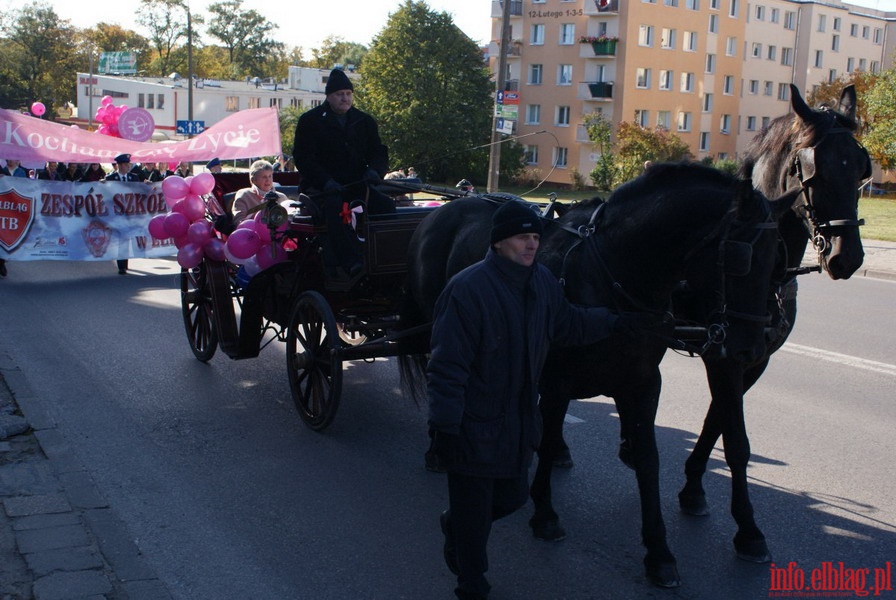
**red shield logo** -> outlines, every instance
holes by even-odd
[[[34,219],[34,201],[30,198],[23,196],[14,190],[8,190],[0,194],[0,247],[10,253],[21,244],[27,236]]]
[[[97,258],[102,257],[105,253],[111,238],[111,229],[105,225],[102,221],[97,220],[93,220],[82,231],[82,236],[86,246],[92,255]]]

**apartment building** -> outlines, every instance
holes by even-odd
[[[651,128],[661,125],[686,141],[695,157],[736,158],[762,126],[789,110],[789,82],[803,90],[855,70],[876,72],[892,66],[896,13],[886,13],[832,0],[766,0],[750,3],[739,0],[510,0],[510,44],[506,54],[506,88],[519,93],[519,115],[513,134],[522,136],[529,168],[553,183],[570,183],[573,169],[587,177],[597,158],[583,126],[584,115],[598,111],[617,123],[627,121]],[[493,72],[498,68],[502,25],[503,1],[492,2],[493,40],[489,50]]]

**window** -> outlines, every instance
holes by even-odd
[[[726,41],[726,56],[736,56],[737,40],[735,37],[728,37]]]
[[[680,85],[680,92],[692,92],[694,88],[694,74],[692,73],[685,72],[681,74]]]
[[[714,73],[715,71],[716,55],[709,52],[706,56],[706,62],[705,73]]]
[[[671,126],[671,111],[658,111],[657,114],[656,127],[664,129],[669,130]]]
[[[165,97],[164,94],[158,94],[157,97],[156,108],[160,110],[164,108],[164,101]]]
[[[661,44],[661,48],[668,49],[674,49],[676,42],[676,29],[664,28],[662,30]]]
[[[693,52],[697,50],[697,32],[686,31],[684,34],[684,39],[683,50]]]
[[[541,85],[543,78],[543,64],[531,64],[529,67],[529,76],[528,83],[532,85]]]
[[[720,130],[722,134],[729,134],[731,129],[731,114],[723,114],[721,117],[720,126]]]
[[[674,7],[678,7],[678,0],[664,0],[664,4],[667,6]]]
[[[234,112],[240,110],[239,105],[239,97],[233,96],[229,96],[225,98],[225,110],[229,112]]]
[[[764,116],[766,117],[762,117],[762,128],[764,129],[768,127],[770,123],[770,117]]]
[[[558,64],[557,81],[557,85],[572,85],[572,80],[573,66],[570,64]]]
[[[757,5],[755,12],[755,20],[760,21],[765,21],[765,6]]]
[[[138,108],[145,108],[145,101],[144,96],[146,96],[142,93],[139,93],[138,96],[138,105],[137,103]]]
[[[873,43],[879,46],[882,42],[882,29],[880,28],[875,28],[874,30]]]
[[[786,48],[782,48],[782,53],[781,64],[787,66],[791,66],[793,61],[793,49],[788,47]]]
[[[847,59],[847,73],[850,73],[854,71],[855,64],[855,60],[852,56]]]
[[[573,45],[575,41],[575,24],[561,24],[560,26],[559,45]]]
[[[540,111],[541,107],[540,104],[531,104],[526,106],[526,124],[536,125],[540,123]]]
[[[564,147],[558,147],[554,149],[554,166],[564,168],[567,166],[568,154],[568,149]]]
[[[691,130],[691,112],[678,112],[677,130],[682,132],[686,132]]]
[[[538,145],[526,145],[525,148],[525,157],[524,159],[526,164],[534,165],[538,163]]]
[[[723,83],[723,95],[732,95],[734,92],[734,76],[730,75],[725,75]]]
[[[817,32],[826,32],[826,24],[827,16],[823,14],[818,14],[818,21]]]
[[[648,128],[650,123],[649,120],[649,110],[637,109],[635,111],[635,117],[634,122],[643,128]]]
[[[636,68],[636,87],[640,89],[650,89],[650,83],[651,69],[647,68]]]
[[[748,88],[749,94],[754,95],[758,94],[759,86],[759,81],[757,80],[750,80],[749,83]]]
[[[869,34],[870,30],[869,26],[863,26],[862,29],[862,38],[865,39],[869,39]]]
[[[711,10],[718,10],[719,8],[719,0],[709,0],[709,6]]]
[[[256,108],[260,108],[261,106],[261,99],[256,97],[257,98],[249,98],[248,100],[248,104],[247,108],[251,109]]]
[[[773,45],[769,45],[767,49],[767,59],[773,61],[777,60],[777,47]]]
[[[699,151],[708,152],[710,147],[710,132],[701,132],[699,140]]]
[[[872,73],[876,74],[880,72],[880,65],[879,61],[872,61],[871,64],[871,73]]]
[[[819,68],[823,67],[823,50],[816,50],[814,54],[814,67]]]
[[[836,81],[837,77],[837,70],[835,69],[830,69],[829,71],[828,82],[832,83],[832,82]]]
[[[755,131],[756,127],[756,117],[754,116],[748,116],[746,122],[746,130],[749,131]]]
[[[559,126],[568,126],[570,122],[570,107],[561,105],[557,106],[555,124]]]
[[[833,23],[832,27],[833,31],[835,31],[839,32],[841,28],[841,20],[838,16],[833,19]]]
[[[713,94],[709,93],[705,93],[703,100],[703,109],[702,107],[703,112],[711,112],[713,104]]]
[[[863,72],[866,71],[867,61],[865,58],[860,58],[859,61],[859,65],[858,70]]]
[[[858,24],[854,23],[850,25],[850,31],[849,35],[852,37],[858,37]]]
[[[760,43],[753,43],[752,46],[752,56],[755,58],[760,58],[762,55],[762,44]]]
[[[786,11],[784,18],[784,28],[790,30],[795,29],[796,17],[796,13],[791,11]]]
[[[659,75],[659,90],[671,90],[673,85],[673,79],[674,75],[673,71],[669,70],[660,70]]]
[[[529,39],[531,45],[544,45],[545,24],[535,24],[531,26],[530,33],[530,41]]]
[[[718,33],[718,14],[710,14],[709,18],[708,33]]]
[[[778,86],[778,100],[782,100],[785,101],[789,99],[789,85],[781,82]]]
[[[730,0],[729,11],[729,17],[737,18],[739,11],[739,0]]]
[[[835,34],[833,35],[832,36],[832,45],[831,47],[832,51],[837,52],[839,51],[839,42],[840,36]]]
[[[764,95],[768,96],[772,96],[773,90],[773,83],[770,81],[765,81],[764,84]]]
[[[770,19],[769,19],[771,23],[778,23],[780,18],[780,10],[777,8],[772,8],[770,12]]]
[[[693,10],[698,11],[699,9],[699,0],[685,0],[685,7],[690,10]]]
[[[638,42],[640,46],[644,46],[653,47],[653,40],[654,30],[653,26],[641,25],[639,29],[639,37]]]

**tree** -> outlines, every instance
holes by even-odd
[[[600,113],[592,112],[585,116],[584,123],[588,137],[599,154],[596,164],[590,175],[591,179],[595,186],[602,190],[613,190],[617,177],[617,171],[615,163],[616,158],[612,151],[611,137],[612,133],[612,124],[609,119]]]
[[[138,61],[142,59],[149,61],[152,47],[148,39],[138,33],[124,28],[118,25],[101,22],[91,28],[82,30],[81,34],[84,41],[94,48],[96,52],[126,52],[131,51],[138,53]]]
[[[74,98],[74,83],[72,75],[78,68],[77,60],[76,31],[67,20],[61,20],[52,8],[44,4],[27,5],[14,13],[14,17],[4,20],[1,32],[4,39],[0,59],[0,105],[7,107],[27,107],[35,101],[41,101],[47,108],[46,118],[53,118],[56,109]]]
[[[851,84],[854,85],[858,100],[857,105],[856,117],[859,124],[859,133],[861,134],[869,120],[864,99],[879,76],[867,72],[855,71],[831,81],[825,81],[813,87],[812,91],[807,96],[807,103],[811,106],[820,106],[824,105],[835,108],[838,106],[842,89]]]
[[[693,158],[688,146],[680,137],[661,127],[651,130],[629,122],[622,122],[616,127],[618,164],[622,181],[627,181],[643,173],[645,162],[652,162],[675,161]]]
[[[884,169],[891,169],[896,167],[896,100],[896,69],[890,69],[878,74],[873,84],[863,96],[859,106],[864,105],[867,120],[867,129],[862,141],[872,158]]]
[[[337,65],[347,66],[352,64],[355,69],[360,68],[368,49],[361,44],[346,41],[337,36],[328,36],[322,43],[321,47],[312,49],[312,64],[315,68],[330,69]]]
[[[209,5],[208,10],[213,16],[207,30],[208,34],[221,42],[228,51],[234,74],[251,76],[266,75],[264,66],[269,55],[276,50],[282,50],[284,45],[274,40],[269,34],[278,26],[265,18],[262,14],[255,10],[242,10],[242,0],[225,0]]]
[[[186,65],[186,52],[177,52],[188,40],[188,8],[183,0],[141,0],[141,10],[136,20],[150,32],[150,41],[157,55],[152,65],[152,74],[158,76],[166,76],[177,69],[185,70]],[[194,46],[199,45],[199,38],[194,25],[203,23],[201,17],[191,15],[192,31],[192,42]]]
[[[362,64],[362,80],[358,88],[359,103],[378,120],[383,140],[389,146],[392,165],[405,167],[413,165],[426,179],[447,182],[465,178],[484,184],[487,169],[494,90],[482,53],[476,44],[455,26],[449,13],[432,11],[423,1],[405,0],[374,40]]]

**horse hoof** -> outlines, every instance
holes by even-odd
[[[646,564],[646,574],[650,583],[658,587],[669,589],[679,587],[681,584],[680,576],[678,572],[676,563],[674,562],[662,562],[652,566]]]
[[[559,520],[555,519],[551,519],[546,521],[537,521],[534,517],[529,520],[529,524],[533,531],[534,537],[541,540],[554,542],[562,540],[566,537],[565,529],[559,524]]]
[[[735,535],[734,542],[737,557],[745,561],[760,564],[769,563],[772,559],[769,549],[764,538],[760,539],[740,539]]]
[[[633,452],[631,444],[627,439],[623,439],[620,444],[618,455],[619,459],[628,467],[635,471],[635,467],[633,457]]]
[[[553,468],[569,469],[573,467],[574,463],[571,457],[571,454],[568,448],[566,448],[559,451],[558,452],[553,461]]]
[[[690,516],[708,516],[710,512],[706,501],[705,494],[686,494],[682,492],[678,494],[680,508],[683,513]]]

